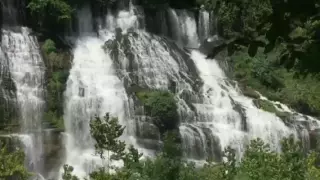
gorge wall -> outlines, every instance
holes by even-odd
[[[4,138],[17,137],[27,156],[26,165],[44,179],[59,179],[62,165],[66,163],[74,166],[74,173],[79,176],[85,176],[91,171],[104,163],[98,156],[94,156],[94,142],[90,134],[89,120],[97,115],[102,117],[106,113],[119,118],[120,123],[126,127],[126,131],[122,138],[139,149],[146,156],[153,156],[160,148],[163,135],[166,131],[177,131],[185,158],[200,163],[209,158],[221,162],[223,149],[229,146],[235,149],[240,158],[246,145],[252,139],[259,137],[271,145],[272,149],[280,151],[280,139],[292,134],[303,141],[306,149],[310,148],[309,132],[319,128],[319,121],[315,118],[295,112],[281,103],[267,100],[258,94],[257,101],[243,95],[236,82],[226,76],[226,72],[222,69],[218,60],[208,58],[198,50],[202,43],[216,34],[216,18],[213,13],[204,10],[178,9],[172,7],[154,8],[147,7],[141,2],[132,2],[128,0],[119,1],[109,9],[98,10],[95,4],[83,4],[76,9],[75,18],[65,31],[54,36],[55,42],[43,39],[48,35],[35,36],[30,28],[25,27],[28,16],[20,15],[26,7],[24,1],[1,0],[2,19],[0,59],[0,110],[1,134]],[[261,101],[268,101],[277,113],[271,113],[261,109]]]

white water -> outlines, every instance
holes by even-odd
[[[245,143],[249,140],[254,139],[258,137],[263,139],[266,143],[270,143],[274,150],[280,150],[280,141],[283,137],[287,137],[291,134],[296,134],[295,129],[291,129],[284,124],[282,120],[273,114],[261,110],[255,107],[251,99],[245,97],[238,92],[237,89],[226,83],[226,76],[215,60],[205,58],[205,56],[196,51],[192,51],[191,57],[194,61],[202,79],[204,81],[204,85],[202,88],[203,96],[206,97],[204,104],[197,104],[196,106],[198,113],[202,114],[202,118],[197,122],[192,124],[194,126],[204,127],[209,128],[215,136],[219,137],[222,150],[226,147],[230,145],[235,148],[241,153],[243,150]],[[247,132],[243,131],[241,123],[241,118],[239,113],[233,109],[233,106],[230,97],[235,101],[245,108],[247,128]],[[191,133],[187,139],[187,143],[193,143],[188,140],[193,138]],[[181,132],[184,134],[188,137],[188,133]],[[203,142],[206,142],[206,139],[202,139]],[[190,147],[195,145],[189,144]],[[226,89],[221,86],[227,87]]]
[[[65,94],[65,120],[66,132],[68,133],[67,148],[67,158],[66,163],[73,166],[75,169],[75,174],[82,176],[89,172],[97,165],[102,165],[98,157],[93,156],[94,150],[94,142],[90,135],[89,121],[96,115],[103,116],[108,112],[113,116],[118,117],[121,124],[124,124],[124,110],[126,95],[121,82],[115,74],[112,62],[109,56],[103,51],[102,46],[104,42],[100,39],[95,37],[84,37],[86,38],[79,39],[75,48],[74,53],[73,67],[70,71],[70,75],[67,84],[67,88]]]
[[[199,47],[199,39],[197,34],[197,30],[196,21],[193,13],[186,10],[179,10],[169,9],[168,11],[170,19],[171,30],[173,33],[173,39],[179,43],[181,45],[185,46],[189,48],[195,48]]]
[[[198,29],[199,34],[199,38],[201,43],[204,42],[205,39],[210,37],[210,27],[212,24],[210,22],[210,13],[205,10],[200,10],[199,15],[199,21],[198,19],[199,25],[199,31]]]
[[[117,77],[113,62],[108,54],[104,51],[102,47],[106,41],[113,37],[114,27],[121,27],[125,32],[130,28],[135,26],[136,19],[130,12],[120,11],[117,17],[107,16],[107,23],[116,23],[110,25],[106,28],[100,28],[100,37],[90,36],[83,36],[78,39],[73,53],[74,55],[73,63],[67,83],[67,88],[65,94],[65,114],[64,116],[67,136],[66,149],[67,147],[66,163],[74,167],[74,174],[80,177],[86,177],[88,173],[105,163],[101,160],[99,156],[94,155],[94,141],[90,134],[89,120],[96,115],[101,117],[108,113],[114,117],[118,117],[120,124],[126,126],[130,126],[128,112],[128,98],[121,80]],[[135,141],[126,132],[122,138],[132,145]],[[90,24],[90,22],[82,22],[86,24]],[[114,165],[120,165],[116,161]],[[130,130],[131,127],[126,128]]]
[[[190,55],[191,60],[182,53],[180,49],[161,38],[150,34],[140,29],[137,17],[132,6],[129,11],[120,11],[115,17],[110,14],[105,18],[106,26],[100,26],[99,37],[91,35],[84,35],[78,39],[75,47],[73,64],[67,84],[65,95],[65,122],[67,138],[66,146],[67,152],[65,163],[75,167],[74,174],[84,178],[90,171],[103,164],[99,157],[94,155],[94,142],[90,135],[89,121],[94,115],[103,116],[106,111],[119,118],[121,124],[126,125],[128,131],[122,138],[131,144],[137,145],[132,133],[135,133],[135,123],[142,127],[141,122],[132,122],[132,97],[127,97],[121,77],[132,83],[152,89],[169,89],[175,83],[174,93],[178,103],[178,109],[181,125],[179,126],[186,157],[191,159],[202,160],[207,157],[214,155],[218,156],[224,148],[230,145],[238,151],[241,156],[246,144],[252,139],[259,137],[271,145],[274,150],[280,150],[280,139],[291,134],[297,135],[297,130],[295,126],[289,128],[275,115],[256,108],[250,99],[242,95],[238,89],[229,83],[224,73],[215,60],[207,59],[197,51],[192,51]],[[169,9],[170,21],[174,39],[181,45],[189,47],[198,47],[199,40],[194,17],[186,11],[180,11]],[[119,55],[117,60],[111,60],[109,52],[104,52],[102,46],[106,41],[114,38],[114,31],[117,27],[122,29],[125,35],[132,28],[137,34],[128,34],[129,48],[133,55],[133,59],[126,56],[125,47],[119,42],[118,47]],[[245,120],[235,108],[235,103],[242,105],[244,112]],[[203,14],[201,18],[204,24],[209,21],[208,14]],[[90,25],[92,18],[83,18],[83,24]],[[193,88],[199,81],[204,83],[198,91]],[[204,39],[210,32],[206,28],[200,39]],[[304,130],[302,134],[308,139],[308,134]],[[186,99],[190,102],[195,109],[191,108]],[[112,62],[117,61],[117,66]]]
[[[42,141],[42,127],[41,127],[43,108],[45,103],[43,97],[44,64],[40,54],[39,46],[35,37],[29,35],[29,29],[23,27],[17,32],[6,30],[2,30],[2,41],[1,48],[5,55],[8,59],[10,72],[17,89],[16,93],[19,116],[19,120],[21,125],[21,140],[25,146],[25,151],[27,158],[28,166],[32,171],[41,172],[43,160],[42,159],[43,152]]]

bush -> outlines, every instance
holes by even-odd
[[[56,48],[55,42],[53,40],[49,39],[47,39],[44,43],[42,47],[42,48],[47,55],[48,55],[53,52],[56,52],[57,49]]]
[[[179,121],[178,123],[178,118],[176,101],[173,94],[169,92],[165,91],[144,91],[146,92],[141,92],[137,93],[137,96],[144,106],[147,114],[155,119],[155,124],[157,125],[161,132],[163,132],[166,130],[172,130],[177,128]]]
[[[60,117],[56,112],[49,111],[44,114],[44,119],[48,124],[49,122],[49,126],[57,129],[61,131],[64,131],[64,121],[61,115]]]

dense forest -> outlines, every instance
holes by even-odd
[[[217,21],[217,33],[221,41],[213,46],[207,47],[207,58],[215,58],[222,63],[228,64],[226,71],[230,78],[237,81],[244,95],[252,98],[257,107],[266,111],[274,113],[284,121],[290,121],[289,113],[281,112],[269,101],[261,99],[257,91],[269,99],[283,103],[300,113],[319,118],[320,114],[320,48],[319,40],[320,36],[320,1],[314,0],[297,1],[293,0],[135,0],[133,4],[139,4],[149,11],[169,7],[194,11],[204,10],[215,13]],[[237,157],[234,149],[227,147],[223,153],[223,161],[218,163],[209,158],[205,164],[198,165],[185,159],[182,154],[178,125],[177,103],[172,92],[161,90],[139,90],[139,92],[134,92],[138,100],[145,109],[147,115],[152,116],[156,120],[155,124],[159,129],[163,143],[160,150],[154,158],[142,158],[142,154],[132,146],[126,145],[124,141],[119,140],[127,127],[120,126],[117,117],[110,117],[108,113],[104,118],[98,117],[90,120],[90,134],[95,140],[95,147],[96,153],[103,160],[108,162],[105,166],[91,173],[89,179],[98,180],[196,180],[200,179],[209,180],[313,180],[320,179],[320,150],[316,139],[311,150],[306,150],[300,141],[291,136],[282,140],[281,145],[281,152],[274,151],[269,145],[259,138],[251,141],[244,152],[241,161]],[[56,128],[60,132],[64,131],[63,94],[66,88],[66,83],[72,63],[72,45],[64,40],[63,36],[67,28],[75,19],[75,10],[85,4],[89,4],[95,11],[93,16],[98,16],[114,9],[128,1],[105,0],[29,0],[26,3],[27,11],[24,17],[32,20],[26,23],[38,37],[41,51],[47,68],[46,77],[47,102],[44,118],[48,126]],[[24,152],[16,149],[9,143],[5,143],[0,152],[0,179],[24,180],[34,176],[24,165]],[[66,164],[61,179],[66,180],[76,180],[81,179],[73,174],[73,167]],[[0,112],[1,125],[6,124],[9,119],[15,119],[15,111]],[[0,109],[5,109],[6,105],[0,96]],[[2,127],[0,131],[14,131],[11,127]],[[112,162],[121,163],[121,167],[114,166]]]

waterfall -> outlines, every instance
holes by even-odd
[[[9,89],[9,95],[8,92],[6,96],[7,101],[14,102],[16,114],[12,117],[9,117],[10,122],[5,123],[15,123],[19,124],[19,135],[14,132],[9,132],[14,136],[19,138],[25,151],[26,159],[26,165],[28,169],[38,174],[38,178],[43,179],[43,177],[39,174],[44,172],[43,165],[44,161],[42,131],[42,117],[45,103],[44,98],[44,80],[45,66],[41,56],[39,46],[36,38],[30,34],[31,30],[25,27],[20,27],[20,22],[23,17],[22,9],[24,5],[24,2],[19,0],[14,1],[10,0],[1,1],[3,22],[3,28],[1,32],[0,60],[4,75],[4,87]]]
[[[122,124],[124,113],[123,111],[124,107],[125,92],[120,81],[116,75],[112,67],[112,62],[107,54],[101,48],[104,42],[100,39],[96,37],[88,37],[78,40],[74,52],[74,57],[73,64],[67,84],[67,88],[65,94],[65,118],[66,133],[68,134],[67,147],[67,163],[75,168],[75,175],[84,176],[93,169],[95,165],[101,163],[98,157],[93,156],[94,152],[94,142],[90,135],[90,131],[89,122],[95,115],[102,116],[107,112],[112,116],[118,117]]]
[[[43,86],[44,74],[44,64],[42,60],[36,38],[28,34],[30,33],[29,28],[21,27],[19,32],[15,32],[8,30],[2,30],[2,39],[1,48],[5,55],[9,63],[9,68],[11,75],[16,87],[16,91],[17,103],[21,128],[21,134],[23,134],[21,140],[25,146],[27,159],[29,168],[36,172],[42,172],[42,157],[43,153],[42,140],[42,118],[43,108],[45,103],[43,97],[44,90]]]
[[[109,112],[111,117],[118,117],[120,124],[125,126],[130,130],[130,125],[128,111],[128,98],[122,82],[117,75],[117,73],[109,54],[104,51],[103,46],[106,41],[113,37],[115,27],[121,27],[125,34],[131,27],[135,27],[137,18],[132,16],[132,12],[120,11],[116,17],[107,16],[107,23],[115,23],[107,25],[109,26],[100,30],[100,36],[80,36],[77,41],[73,52],[74,56],[73,63],[67,83],[67,87],[65,93],[65,104],[64,115],[67,138],[66,147],[67,151],[66,156],[66,163],[74,167],[74,173],[80,177],[85,177],[90,172],[98,167],[103,166],[105,162],[101,160],[99,156],[94,156],[94,141],[90,134],[89,121],[96,116],[102,117]],[[130,137],[126,133],[122,138],[132,144],[135,140],[130,140]],[[87,24],[93,24],[89,22],[81,22]],[[83,19],[90,21],[90,19]]]
[[[198,27],[199,25],[198,31],[200,41],[202,44],[207,37],[208,39],[211,34],[210,29],[212,28],[209,26],[213,25],[210,23],[210,13],[205,10],[200,10],[199,14]]]
[[[191,52],[191,56],[199,72],[200,76],[204,83],[201,92],[204,98],[204,102],[195,106],[200,117],[197,122],[187,124],[201,128],[209,129],[214,136],[218,137],[220,144],[222,150],[230,145],[241,153],[246,141],[259,137],[263,139],[265,143],[270,143],[274,150],[280,150],[280,140],[283,138],[295,133],[294,129],[287,127],[282,120],[273,114],[258,109],[253,105],[252,100],[241,95],[228,81],[221,68],[220,68],[215,60],[206,59],[205,56],[196,51]],[[193,134],[182,132],[189,138],[186,138],[188,146],[194,147],[196,145],[189,142],[195,136]],[[243,108],[243,112],[238,112],[235,108],[235,104],[239,104]],[[203,136],[199,138],[205,143],[208,139],[201,139]],[[245,123],[247,127],[243,129],[243,123]],[[241,117],[241,113],[243,113],[245,117]]]
[[[302,136],[307,136],[304,130],[311,127],[305,127],[298,121],[290,126],[286,125],[281,119],[274,114],[258,109],[253,103],[252,99],[245,97],[237,87],[235,82],[230,81],[219,66],[216,60],[212,59],[206,59],[205,56],[197,51],[186,52],[174,43],[167,39],[151,34],[140,29],[135,29],[134,33],[128,34],[116,41],[116,49],[112,49],[112,58],[119,69],[119,75],[126,84],[134,84],[142,88],[168,90],[174,93],[178,104],[178,110],[180,118],[180,125],[179,129],[181,134],[185,157],[194,160],[203,160],[208,157],[213,157],[215,160],[220,161],[222,152],[227,146],[231,146],[236,149],[240,158],[249,141],[258,137],[270,144],[272,149],[279,152],[281,148],[280,143],[282,138],[287,137],[291,134],[297,137]],[[146,148],[155,147],[154,145],[150,145],[151,140],[157,142],[159,136],[154,135],[149,137],[140,134],[149,134],[148,129],[155,131],[148,118],[139,112],[133,112],[136,123],[138,128],[136,134],[138,139],[139,145]],[[187,33],[184,31],[185,25],[178,15],[191,18],[193,16],[186,16],[185,11],[180,12],[170,9],[172,16],[169,22],[175,22],[171,28],[176,28],[177,35],[175,40],[179,41],[186,33],[190,42],[197,42],[196,31],[194,31],[196,25],[194,18],[187,22],[191,26],[195,26]],[[300,121],[313,123],[314,120],[306,118]],[[314,126],[310,125],[313,129],[320,126],[318,122]],[[305,133],[300,133],[302,128]],[[137,110],[139,105],[135,104]]]
[[[193,13],[186,10],[178,10],[170,9],[168,10],[169,16],[169,20],[173,39],[179,43],[180,44],[189,48],[197,48],[199,45],[199,39],[197,34],[197,30],[196,21]]]
[[[83,6],[85,7],[81,7],[77,12],[77,18],[78,24],[77,22],[78,27],[78,31],[80,36],[84,36],[94,32],[93,29],[93,20],[91,12],[91,8],[90,10],[89,6]]]
[[[208,12],[201,12],[199,19],[199,27],[204,27],[203,31],[197,31],[196,20],[194,14],[185,10],[168,9],[171,36],[173,40],[146,32],[139,23],[143,14],[130,3],[129,10],[118,11],[116,15],[110,13],[98,23],[98,35],[92,32],[80,32],[73,52],[74,56],[73,62],[65,93],[65,102],[64,115],[67,139],[66,144],[67,153],[65,163],[74,167],[76,175],[82,177],[87,176],[89,172],[105,163],[98,156],[94,156],[94,141],[90,135],[89,120],[96,115],[102,116],[107,112],[119,118],[121,124],[126,126],[126,131],[122,138],[126,143],[134,145],[145,153],[152,155],[159,148],[160,132],[150,117],[145,114],[143,107],[137,100],[135,93],[131,91],[132,86],[152,90],[157,89],[166,90],[174,93],[177,103],[180,123],[178,129],[181,135],[184,157],[190,160],[201,161],[209,157],[221,162],[223,149],[230,146],[237,150],[237,154],[240,158],[249,141],[258,137],[270,144],[272,149],[276,151],[281,151],[280,140],[292,134],[297,137],[302,137],[307,141],[309,140],[307,131],[319,127],[318,120],[296,114],[296,118],[291,125],[286,124],[275,114],[263,111],[254,105],[252,99],[245,97],[237,87],[236,83],[228,79],[215,59],[208,59],[197,50],[187,51],[181,47],[197,48],[199,40],[203,40],[212,34],[212,29],[209,25],[212,18]],[[78,15],[83,24],[91,25],[93,20],[88,14],[79,12]],[[284,105],[279,111],[290,111]],[[78,30],[91,31],[90,26]],[[116,161],[116,165],[122,165]],[[118,31],[120,27],[122,34]]]

